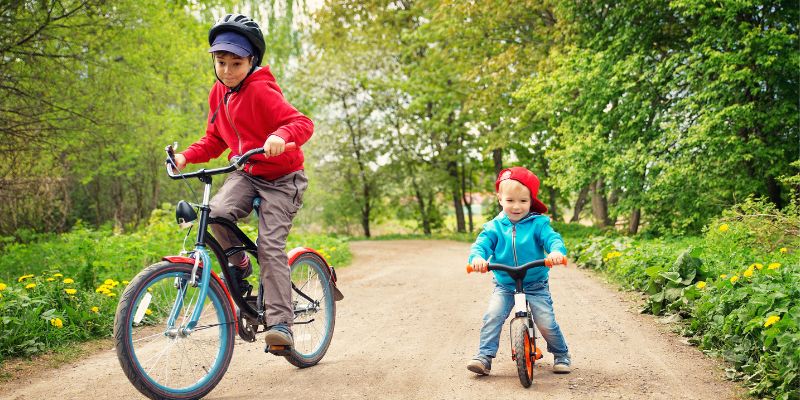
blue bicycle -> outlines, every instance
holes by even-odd
[[[259,283],[257,293],[249,283],[239,284],[227,259],[242,252],[252,255],[257,261],[257,246],[232,221],[210,217],[209,203],[213,176],[228,173],[241,168],[252,155],[265,153],[263,148],[251,150],[240,157],[234,157],[229,166],[183,174],[173,172],[174,154],[172,146],[167,146],[167,173],[173,179],[197,178],[205,184],[202,203],[196,206],[183,201],[178,203],[176,217],[179,223],[189,225],[199,218],[195,249],[176,256],[165,256],[162,261],[144,269],[132,279],[122,295],[116,311],[114,334],[118,359],[128,379],[141,393],[152,399],[194,399],[204,397],[220,382],[231,361],[236,333],[245,341],[254,342],[257,334],[266,331],[263,290]],[[294,343],[293,347],[275,346],[264,351],[284,357],[293,365],[303,368],[315,365],[323,358],[331,342],[335,321],[335,302],[344,297],[336,286],[336,272],[319,253],[310,248],[300,247],[288,252],[292,284],[292,304],[294,308]],[[208,231],[209,224],[221,224],[232,230],[241,241],[242,245],[224,249]],[[211,250],[223,276],[212,270]]]

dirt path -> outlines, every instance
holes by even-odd
[[[532,388],[521,388],[510,356],[506,324],[491,376],[478,378],[464,367],[477,348],[480,321],[492,288],[488,275],[465,275],[464,266],[469,244],[443,241],[352,242],[354,265],[338,272],[340,286],[346,297],[338,306],[334,340],[324,360],[313,368],[298,370],[281,358],[264,354],[262,344],[238,342],[231,366],[219,386],[207,397],[211,399],[295,398],[324,399],[462,399],[513,398],[572,399],[732,399],[744,392],[734,384],[723,379],[721,368],[693,347],[685,345],[651,317],[637,314],[634,305],[626,297],[587,272],[572,267],[554,269],[550,277],[557,318],[573,355],[573,374],[556,376],[551,370],[552,356],[547,353],[535,372]],[[0,387],[0,399],[36,399],[141,398],[123,374],[111,348],[76,364]]]

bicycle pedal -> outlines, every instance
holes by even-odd
[[[269,353],[273,354],[277,356],[285,356],[290,354],[291,352],[291,346],[273,345],[266,345],[265,349],[265,353]]]

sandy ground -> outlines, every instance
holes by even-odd
[[[319,399],[479,399],[496,398],[577,399],[726,399],[743,398],[743,389],[725,379],[718,363],[686,344],[651,316],[638,314],[629,294],[621,293],[591,273],[571,267],[551,270],[551,286],[557,318],[573,355],[573,373],[566,375],[552,374],[552,355],[547,354],[537,365],[532,386],[526,390],[519,383],[509,349],[506,323],[499,353],[490,376],[478,378],[464,367],[477,348],[480,321],[492,289],[490,275],[466,275],[464,267],[469,244],[444,241],[376,241],[352,243],[354,265],[338,271],[339,285],[346,297],[338,303],[336,327],[331,347],[320,365],[300,371],[281,358],[263,353],[263,344],[238,341],[230,369],[208,399],[298,398]],[[81,399],[98,398],[133,399],[142,397],[126,379],[111,348],[73,364],[6,383],[0,389],[0,399]]]

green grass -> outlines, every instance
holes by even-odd
[[[125,234],[116,233],[110,228],[91,229],[78,225],[70,232],[60,235],[31,236],[27,243],[7,242],[0,255],[0,362],[9,357],[21,355],[27,357],[43,353],[74,343],[110,336],[117,302],[125,286],[140,270],[160,260],[164,255],[177,255],[181,250],[186,232],[175,225],[171,206],[153,211],[148,224],[139,230]],[[291,234],[287,241],[287,249],[298,247],[311,247],[318,251],[330,264],[340,267],[350,264],[351,256],[347,239],[324,235],[303,235]],[[254,238],[257,229],[253,220],[240,225],[244,232]],[[187,241],[187,246],[192,246],[195,238],[193,234]]]

